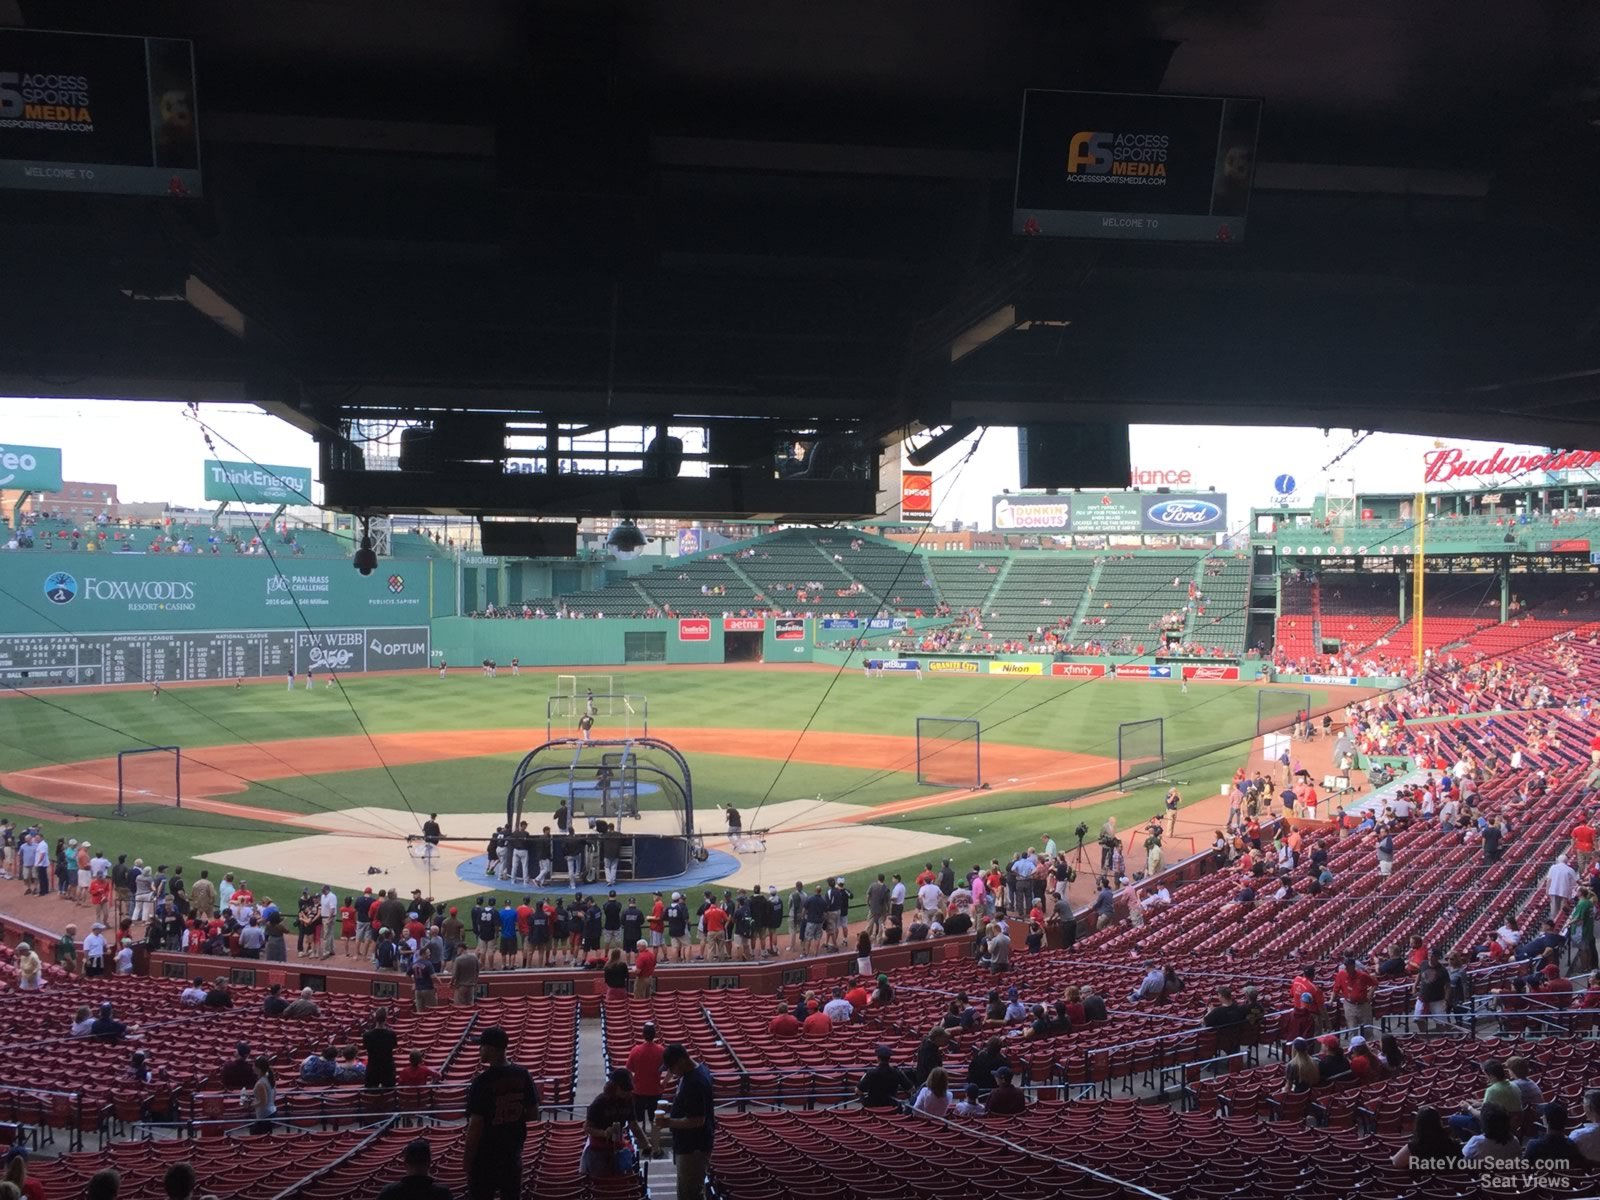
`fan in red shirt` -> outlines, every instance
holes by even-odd
[[[937,881],[938,875],[934,872],[931,862],[925,865],[924,870],[917,875],[915,881],[916,888],[920,888],[928,883]]]
[[[863,982],[859,982],[846,992],[844,997],[858,1013],[870,1005],[870,994]]]
[[[812,1038],[822,1038],[831,1035],[833,1028],[833,1023],[826,1013],[818,1009],[811,1012],[801,1024],[801,1030],[804,1036]]]
[[[657,956],[649,947],[646,941],[640,940],[636,947],[634,991],[635,998],[646,999],[654,994]]]
[[[1544,977],[1536,989],[1547,1002],[1557,1008],[1564,1009],[1571,1007],[1574,997],[1574,989],[1572,981],[1562,976],[1560,969],[1555,963],[1544,966],[1542,973]]]
[[[1373,1018],[1371,1001],[1373,993],[1377,986],[1377,980],[1371,973],[1361,968],[1353,957],[1347,956],[1335,975],[1333,985],[1333,996],[1342,1003],[1344,1022],[1347,1027],[1359,1028],[1371,1022]]]
[[[663,1060],[665,1047],[656,1040],[656,1028],[653,1022],[645,1022],[641,1028],[642,1040],[633,1046],[626,1059],[626,1068],[633,1077],[634,1114],[642,1122],[653,1121],[663,1092],[662,1081]]]
[[[397,1085],[404,1087],[419,1087],[439,1081],[441,1077],[438,1071],[423,1064],[423,1052],[419,1050],[410,1051],[408,1066],[399,1069],[396,1073]]]
[[[784,1002],[780,1000],[778,1004],[777,1013],[769,1023],[769,1032],[772,1036],[783,1038],[795,1036],[800,1032],[801,1024]]]
[[[1312,978],[1313,968],[1309,966],[1302,968],[1292,981],[1290,988],[1291,1012],[1288,1024],[1290,1037],[1303,1038],[1314,1035],[1317,1020],[1324,1007],[1324,997],[1322,991]]]

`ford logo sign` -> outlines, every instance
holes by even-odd
[[[1170,500],[1155,504],[1147,509],[1147,518],[1150,523],[1161,528],[1178,529],[1205,528],[1216,524],[1222,516],[1222,509],[1217,505],[1203,500]]]

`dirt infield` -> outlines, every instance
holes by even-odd
[[[347,736],[289,740],[185,749],[182,753],[183,804],[196,809],[260,821],[284,821],[296,815],[231,803],[219,798],[242,793],[251,783],[494,755],[524,753],[536,744],[525,729],[503,729]],[[890,771],[914,770],[916,759],[915,738],[876,734],[701,728],[653,730],[651,735],[686,752]],[[35,800],[77,806],[115,804],[117,792],[117,765],[115,757],[32,768],[0,774],[0,787]],[[1014,783],[1056,781],[1045,786],[1081,787],[1114,777],[1115,762],[1097,756],[992,743],[984,747],[985,774]],[[947,803],[970,793],[952,791],[861,810],[863,820]]]

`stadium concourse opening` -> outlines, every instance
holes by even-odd
[[[725,629],[723,635],[724,661],[732,663],[759,663],[764,661],[764,651],[765,635],[760,629],[752,630]]]

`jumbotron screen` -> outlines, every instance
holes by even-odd
[[[201,181],[192,44],[188,40],[10,29],[0,29],[0,188],[180,196],[199,196]]]
[[[1261,109],[1260,100],[1039,90],[1029,90],[1024,94],[1013,223],[1013,232],[1034,235],[1153,240],[1232,242],[1244,237]]]

